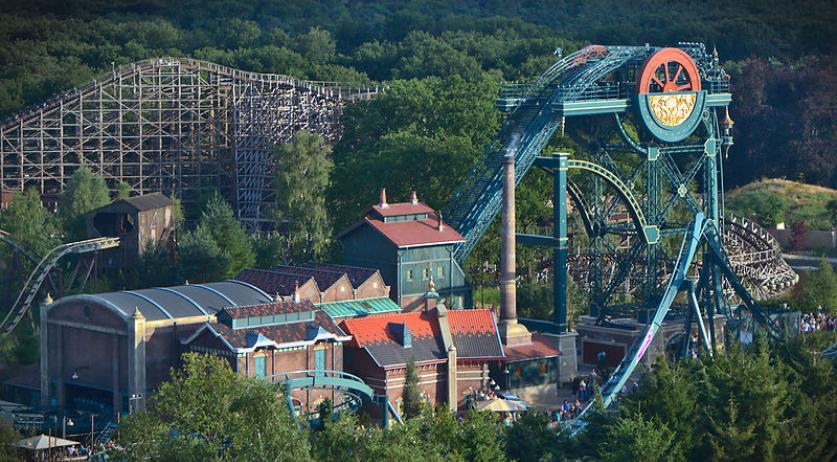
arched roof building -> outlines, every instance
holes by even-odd
[[[125,410],[130,406],[142,407],[148,394],[169,376],[169,370],[177,365],[182,348],[180,340],[188,337],[208,322],[215,322],[217,313],[223,309],[272,303],[273,298],[258,288],[245,282],[231,280],[221,282],[69,296],[43,307],[41,311],[41,387],[42,405],[52,407],[62,407],[69,401],[112,403],[113,412]]]

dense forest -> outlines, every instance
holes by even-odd
[[[837,187],[834,110],[837,94],[835,49],[837,11],[832,0],[715,1],[696,3],[683,0],[669,1],[664,9],[653,1],[622,2],[618,0],[539,2],[508,1],[315,1],[196,1],[6,0],[0,14],[0,115],[8,116],[65,89],[85,83],[112,66],[160,56],[192,56],[248,70],[287,74],[302,78],[361,84],[395,79],[460,78],[468,82],[527,80],[535,77],[553,62],[556,48],[571,51],[586,43],[666,45],[682,41],[702,41],[717,49],[733,77],[735,96],[733,112],[739,135],[730,157],[726,184],[733,187],[765,176],[781,177]],[[473,143],[486,140],[479,134],[470,134]],[[445,135],[434,132],[438,142]]]

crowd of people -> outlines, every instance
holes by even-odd
[[[829,316],[820,310],[815,315],[814,313],[808,314],[803,314],[800,320],[800,332],[804,334],[820,331],[837,329],[837,316]]]

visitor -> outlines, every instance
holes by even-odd
[[[579,390],[579,397],[581,401],[585,402],[588,400],[587,393],[587,385],[586,383],[582,378],[579,383],[578,392]]]
[[[565,399],[562,404],[562,406],[561,408],[565,415],[567,415],[568,414],[570,410],[570,406],[568,400]]]

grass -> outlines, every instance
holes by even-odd
[[[809,229],[831,229],[830,217],[826,207],[830,200],[837,200],[837,190],[821,186],[808,184],[782,179],[764,179],[740,187],[726,193],[726,205],[727,211],[737,215],[752,215],[747,203],[749,199],[759,195],[778,194],[786,200],[786,207],[779,221],[784,221],[787,226],[797,220],[804,222]]]

